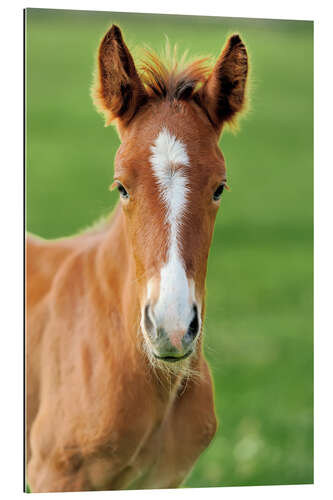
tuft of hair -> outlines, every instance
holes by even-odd
[[[193,95],[206,81],[212,69],[211,57],[204,57],[193,60],[188,60],[188,51],[185,51],[178,59],[178,49],[176,44],[172,47],[167,38],[164,50],[161,55],[148,48],[144,49],[141,64],[139,68],[139,74],[147,93],[151,97],[155,97],[164,98],[172,100],[187,100],[191,99]]]

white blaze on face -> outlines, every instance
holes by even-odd
[[[160,271],[159,294],[157,301],[153,306],[153,313],[155,326],[162,327],[169,333],[179,330],[187,329],[193,318],[194,288],[194,280],[188,280],[185,272],[183,260],[181,256],[179,240],[183,217],[186,211],[188,187],[188,181],[184,167],[189,166],[189,160],[185,145],[163,127],[151,149],[152,153],[150,160],[153,172],[157,182],[161,198],[166,208],[166,221],[169,227],[169,236],[167,262]],[[152,295],[153,279],[148,284],[148,301]]]

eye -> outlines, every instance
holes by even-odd
[[[221,197],[224,189],[224,184],[221,184],[216,190],[214,193],[213,198],[214,201],[218,201]]]
[[[122,184],[118,183],[117,184],[117,188],[119,192],[121,197],[125,199],[127,199],[129,198],[129,194],[128,193]]]

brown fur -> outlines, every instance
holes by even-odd
[[[183,84],[173,76],[164,95],[163,83],[142,83],[118,28],[113,27],[102,41],[99,53],[99,80],[96,92],[99,103],[110,118],[116,118],[122,141],[115,163],[115,176],[131,194],[129,201],[119,204],[111,220],[98,230],[50,243],[34,237],[27,237],[27,399],[26,404],[27,478],[33,492],[134,488],[171,488],[180,485],[201,453],[208,445],[216,431],[212,380],[202,349],[202,332],[192,356],[170,368],[162,361],[152,364],[140,327],[140,312],[148,279],[156,278],[166,257],[167,228],[164,221],[164,210],[149,163],[150,147],[163,126],[187,145],[190,164],[189,178],[191,183],[186,214],[180,237],[187,276],[193,279],[204,310],[205,283],[207,260],[218,204],[212,202],[212,193],[225,178],[225,163],[217,142],[222,122],[216,122],[218,116],[232,116],[221,112],[212,115],[213,90],[220,91],[223,86],[204,84],[200,101],[195,97],[197,89],[188,93],[186,83],[196,78],[194,69],[182,74]],[[228,61],[227,75],[236,75],[238,65],[230,43],[222,59]],[[239,110],[240,95],[228,92],[229,109]],[[216,95],[215,102],[224,102],[224,97]],[[221,74],[220,62],[215,70]],[[124,82],[129,91],[121,90]]]

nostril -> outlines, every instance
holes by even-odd
[[[199,328],[199,324],[197,307],[195,304],[193,307],[194,316],[189,326],[188,331],[189,336],[193,339],[197,336]]]
[[[148,334],[152,335],[154,330],[154,326],[149,314],[149,309],[150,307],[148,303],[145,307],[144,314],[144,325],[146,330]]]

